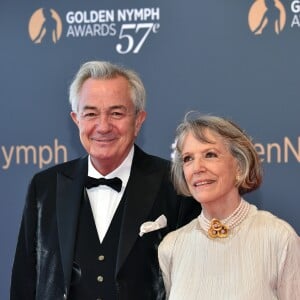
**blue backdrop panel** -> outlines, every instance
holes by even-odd
[[[253,137],[264,164],[265,178],[262,189],[245,197],[260,208],[269,210],[287,221],[300,233],[299,209],[300,205],[298,191],[300,171],[299,97],[300,43],[300,1],[259,0],[243,1],[218,0],[202,1],[156,0],[120,1],[64,1],[2,0],[0,6],[1,113],[0,166],[1,197],[0,204],[0,262],[1,268],[0,299],[8,299],[10,274],[27,186],[32,175],[39,170],[78,156],[84,153],[79,141],[77,131],[69,116],[68,87],[79,66],[87,60],[108,60],[131,67],[141,75],[147,90],[147,106],[148,116],[137,142],[148,152],[170,158],[175,129],[187,111],[193,110],[220,115],[234,119]]]

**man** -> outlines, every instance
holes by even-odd
[[[145,92],[143,84],[135,72],[109,63],[92,61],[85,63],[78,72],[70,88],[71,117],[78,127],[81,142],[88,156],[55,166],[34,176],[29,188],[20,231],[12,275],[11,292],[11,300],[35,299],[44,300],[74,299],[87,300],[93,299],[116,300],[143,300],[164,299],[165,294],[157,257],[157,247],[166,233],[187,222],[198,214],[197,203],[190,199],[180,199],[175,193],[169,179],[169,163],[163,159],[145,154],[134,142],[146,117],[145,106]],[[111,179],[105,182],[94,183],[93,177]]]

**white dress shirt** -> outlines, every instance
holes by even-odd
[[[122,187],[120,192],[116,191],[110,187],[105,185],[101,185],[95,188],[87,189],[87,193],[89,198],[92,211],[100,242],[102,243],[107,232],[113,217],[115,213],[123,195],[129,178],[134,152],[134,148],[133,146],[128,155],[119,167],[112,172],[104,176],[95,169],[91,162],[90,156],[88,162],[88,176],[96,178],[104,177],[108,179],[118,177],[122,180]]]

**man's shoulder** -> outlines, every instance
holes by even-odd
[[[71,172],[69,173],[75,172],[75,171],[80,165],[84,166],[85,164],[87,167],[87,156],[82,156],[84,157],[81,157],[58,164],[55,165],[38,172],[34,175],[34,177],[38,177],[51,176],[51,174],[55,174],[60,173]]]
[[[141,161],[144,165],[147,161],[150,165],[155,166],[157,166],[169,168],[170,166],[170,161],[157,155],[151,154],[146,152],[137,146],[135,146],[135,158],[137,161]]]

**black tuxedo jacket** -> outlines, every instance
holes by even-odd
[[[58,165],[37,174],[33,177],[28,190],[18,241],[12,273],[11,288],[11,300],[54,300],[67,299],[71,280],[76,229],[80,205],[88,165],[87,156],[69,162]],[[175,192],[169,179],[169,162],[160,158],[146,154],[135,145],[135,150],[130,177],[126,189],[126,200],[119,241],[119,245],[116,264],[115,282],[118,293],[118,299],[125,300],[145,300],[164,299],[164,289],[157,257],[157,247],[165,234],[185,224],[200,213],[200,206],[194,199],[178,197]],[[166,216],[168,224],[166,228],[139,236],[140,225],[147,221],[153,221],[162,214]]]

